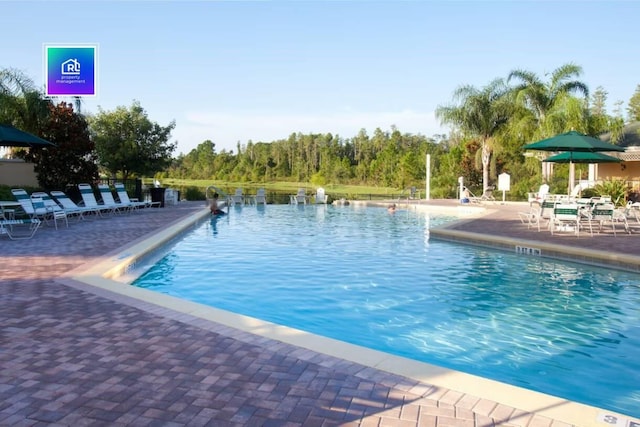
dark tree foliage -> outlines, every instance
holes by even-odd
[[[146,112],[136,100],[129,109],[121,105],[111,112],[100,110],[98,114],[91,119],[91,131],[99,157],[100,165],[113,176],[120,176],[125,179],[132,175],[152,175],[170,166],[172,162],[171,154],[175,149],[177,143],[169,143],[170,134],[175,127],[175,121],[163,127],[149,119]]]
[[[25,160],[35,163],[34,167],[40,185],[46,190],[63,189],[84,182],[94,182],[98,177],[95,147],[89,136],[88,124],[83,116],[75,113],[71,104],[62,102],[55,106],[51,104],[49,118],[40,132],[40,136],[56,144],[56,147],[47,147],[39,149],[32,149],[26,154]]]

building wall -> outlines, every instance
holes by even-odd
[[[628,161],[620,164],[615,163],[601,164],[598,165],[598,170],[597,181],[605,180],[618,179],[628,181],[632,187],[640,187],[640,162],[636,161]]]
[[[24,162],[23,160],[15,159],[0,159],[0,185],[5,185],[13,187],[37,187],[39,186],[34,169],[34,164]]]

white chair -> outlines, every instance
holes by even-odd
[[[114,182],[114,187],[116,190],[119,199],[121,203],[130,205],[132,208],[132,210],[136,210],[140,208],[149,207],[153,204],[150,202],[142,202],[135,198],[130,198],[123,183]],[[161,202],[155,202],[155,204],[159,206]]]
[[[549,193],[549,185],[547,184],[542,184],[539,189],[538,192],[532,192],[528,193],[528,201],[531,206],[534,202],[535,203],[541,204],[542,202]]]
[[[231,204],[234,205],[244,205],[244,198],[243,191],[241,188],[237,188],[234,193],[230,198]]]
[[[11,240],[15,240],[28,239],[32,238],[35,233],[38,229],[42,222],[38,219],[0,219],[0,235],[7,235]],[[28,230],[27,233],[14,233],[18,226],[26,226]]]
[[[63,207],[67,213],[71,215],[77,215],[79,220],[85,219],[85,215],[90,213],[94,214],[99,215],[99,209],[90,207],[79,206],[75,203],[62,191],[55,190],[50,192],[51,196],[55,198],[58,203]]]
[[[68,221],[68,215],[72,215],[72,212],[68,212],[55,201],[45,192],[35,192],[31,194],[32,203],[34,203],[34,208],[36,205],[40,206],[38,201],[35,199],[41,199],[45,208],[49,213],[47,216],[47,219],[53,219],[56,230],[57,228],[57,221],[59,220],[64,221],[67,227],[69,226]]]
[[[16,199],[20,204],[22,210],[29,219],[33,220],[37,219],[48,223],[48,219],[53,219],[50,211],[45,205],[41,198],[31,198],[27,192],[24,189],[19,188],[10,190]],[[57,222],[56,224],[56,230],[57,228]]]
[[[325,189],[321,187],[316,190],[315,201],[316,204],[326,204],[328,199],[328,197],[325,193]]]
[[[580,230],[583,218],[580,211],[580,207],[576,204],[573,203],[569,204],[564,204],[560,203],[555,205],[553,209],[553,215],[550,222],[550,228],[552,236],[556,231],[573,231],[576,236],[579,237]],[[588,221],[591,235],[593,235],[591,227],[591,222]]]
[[[116,206],[112,205],[108,206],[103,204],[98,204],[92,187],[88,184],[78,184],[78,187],[81,194],[83,206],[90,208],[95,209],[101,217],[103,213],[113,214],[116,210]]]
[[[117,203],[114,198],[109,185],[105,184],[98,184],[98,189],[99,189],[102,201],[102,205],[112,207],[114,207],[116,212],[124,211],[128,213],[134,208],[131,204],[123,203],[124,202]]]
[[[582,188],[581,184],[576,184],[578,185],[575,185],[571,192],[569,196],[569,198],[571,201],[575,201],[580,198],[580,193],[581,195]]]
[[[309,200],[309,196],[306,195],[306,190],[303,188],[299,188],[296,194],[294,195],[290,195],[290,204],[307,204]]]
[[[256,205],[261,204],[267,205],[266,204],[266,196],[265,189],[260,187],[257,191],[256,195],[254,197],[254,201]]]
[[[623,212],[616,211],[614,205],[609,203],[605,203],[603,204],[597,204],[591,209],[589,217],[591,222],[596,221],[599,225],[599,232],[601,232],[605,224],[611,225],[615,237],[616,235],[616,224],[621,223],[623,226],[626,232],[631,233],[625,216]]]

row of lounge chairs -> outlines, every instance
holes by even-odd
[[[9,218],[5,217],[0,220],[0,234],[5,234],[12,239],[27,239],[33,236],[41,224],[53,223],[57,230],[59,221],[69,227],[69,218],[84,220],[87,216],[104,217],[114,214],[133,211],[142,208],[160,206],[159,202],[140,201],[129,198],[127,191],[122,183],[115,183],[114,186],[119,200],[114,198],[111,188],[104,183],[97,186],[101,199],[97,199],[92,186],[88,184],[79,184],[78,187],[83,201],[77,204],[62,191],[40,192],[35,192],[30,195],[23,189],[19,188],[11,189],[12,193],[20,205],[20,211],[12,212]],[[27,231],[19,234],[14,233],[14,227],[23,225],[28,227]]]
[[[256,195],[244,195],[242,188],[237,188],[234,194],[227,197],[228,206],[251,204],[259,205],[260,204],[266,204],[266,194],[264,188],[258,188]],[[318,204],[324,204],[328,203],[328,196],[323,188],[317,188],[315,195],[307,195],[305,188],[299,188],[295,195],[290,195],[290,204],[309,204],[313,200]]]
[[[257,205],[261,204],[265,205],[267,204],[266,197],[266,193],[264,188],[258,188],[256,195],[244,195],[242,188],[237,188],[233,195],[228,196],[228,205],[230,206],[237,205],[241,206],[247,204],[253,204]]]

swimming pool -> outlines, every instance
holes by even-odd
[[[230,215],[206,221],[172,246],[168,254],[133,284],[139,286],[284,325],[403,356],[639,417],[640,411],[640,364],[636,356],[640,347],[640,284],[639,275],[429,239],[429,227],[452,218],[402,211],[389,215],[385,209],[320,206],[270,205],[232,209]]]

